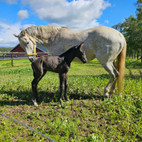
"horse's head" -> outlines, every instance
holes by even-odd
[[[76,47],[76,57],[77,57],[84,63],[88,62],[87,61],[86,55],[84,49],[83,51],[82,47],[84,44],[85,43],[81,43],[80,45]]]
[[[24,50],[29,58],[29,59],[31,62],[33,58],[37,55],[36,50],[36,43],[33,38],[26,33],[26,31],[22,30],[20,34],[19,35],[15,35],[14,33],[14,36],[18,38],[20,43],[20,45]]]

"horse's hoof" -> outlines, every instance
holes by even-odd
[[[109,93],[105,93],[104,96],[104,98],[109,98],[110,97]]]
[[[109,93],[111,94],[115,94],[116,91],[114,90]]]

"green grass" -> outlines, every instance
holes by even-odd
[[[41,100],[43,99],[42,103],[37,107],[33,106],[31,99],[31,82],[33,78],[32,71],[29,60],[18,60],[14,61],[14,67],[11,67],[10,61],[0,61],[0,112],[22,122],[52,138],[56,141],[61,142],[100,142],[140,142],[142,138],[142,69],[142,65],[138,62],[136,63],[129,59],[126,62],[127,67],[125,71],[124,86],[123,90],[119,95],[118,93],[114,94],[109,98],[103,100],[103,90],[109,79],[109,75],[107,73],[98,62],[97,60],[94,60],[85,64],[73,63],[69,73],[68,81],[69,83],[68,95],[71,101],[65,102],[62,105],[56,101],[56,91],[59,85],[58,74],[48,72],[38,85],[38,94]],[[11,141],[26,142],[28,141],[33,142],[46,141],[46,139],[38,134],[0,115],[0,137],[2,142],[13,142]]]

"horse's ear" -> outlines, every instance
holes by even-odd
[[[24,37],[26,35],[26,31],[24,30],[21,31],[21,32]]]
[[[15,34],[13,34],[14,36],[18,38],[19,36]]]
[[[82,42],[78,47],[79,50],[84,44],[84,42]]]

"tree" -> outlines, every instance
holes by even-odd
[[[137,18],[138,20],[142,19],[142,0],[137,0],[136,4],[137,6],[136,12],[137,14]]]
[[[132,53],[137,52],[138,54],[141,53],[141,57],[142,55],[142,0],[138,0],[136,3],[137,7],[136,12],[136,17],[132,16],[132,15],[125,19],[126,20],[122,23],[118,23],[118,24],[113,26],[113,28],[114,28],[120,31],[121,32],[122,32],[126,39],[127,43],[127,53]],[[142,57],[141,58],[141,63],[142,61]]]
[[[139,34],[138,42],[139,46],[138,44],[141,54],[141,64],[142,62],[142,0],[137,0],[136,4],[137,6],[136,12],[137,14],[138,30],[138,36]]]

